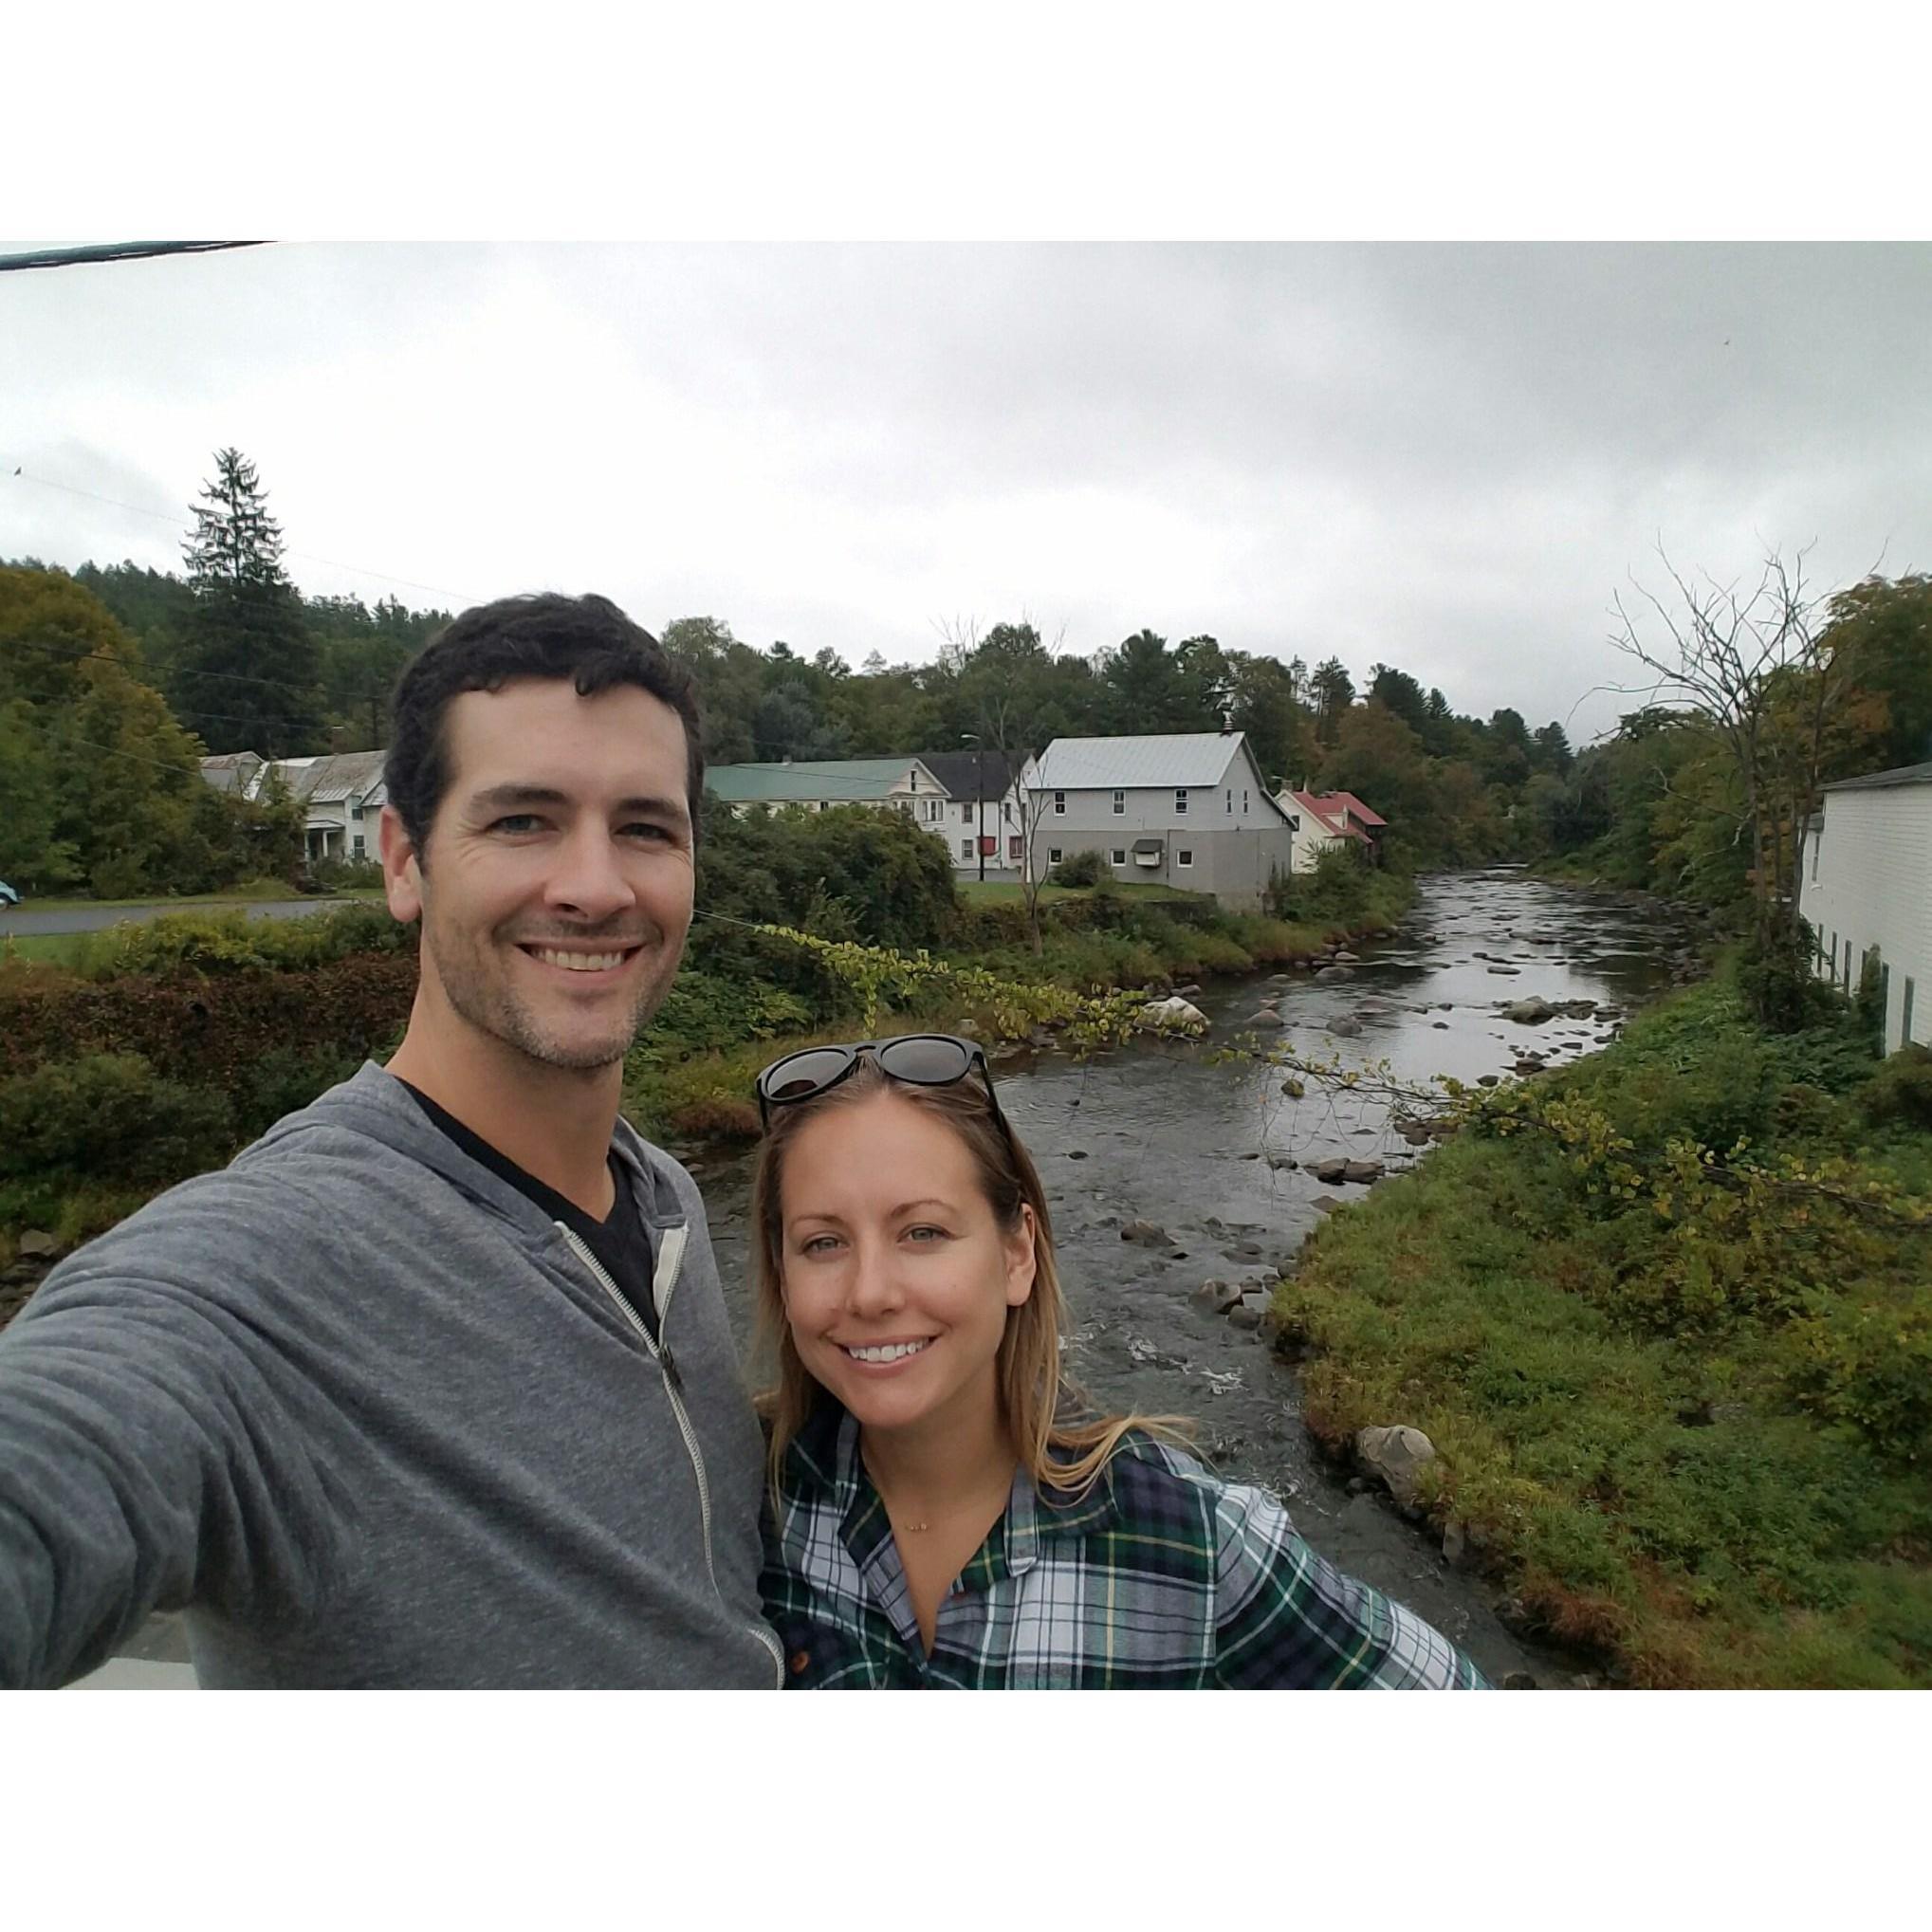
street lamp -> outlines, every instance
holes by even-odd
[[[962,733],[961,743],[972,743],[976,747],[977,781],[976,785],[976,838],[979,882],[984,883],[985,860],[984,823],[984,747],[979,733]]]

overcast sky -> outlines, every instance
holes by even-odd
[[[1310,662],[1337,653],[1360,683],[1379,659],[1441,688],[1458,711],[1564,719],[1580,744],[1634,701],[1585,693],[1628,672],[1606,642],[1613,591],[1664,580],[1657,542],[1683,566],[1753,576],[1764,546],[1813,544],[1809,572],[1821,588],[1932,565],[1932,248],[1916,245],[288,245],[200,257],[0,274],[0,556],[179,566],[179,526],[220,445],[256,461],[304,589],[456,606],[519,589],[601,590],[653,630],[679,615],[715,615],[751,643],[926,661],[948,626],[1026,616],[1087,654],[1142,627]]]

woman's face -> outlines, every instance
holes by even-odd
[[[996,1359],[1009,1311],[1028,1299],[1034,1281],[1034,1218],[1029,1207],[1010,1234],[999,1225],[966,1146],[943,1119],[887,1090],[854,1104],[828,1107],[794,1134],[785,1151],[781,1190],[782,1279],[786,1316],[800,1358],[814,1378],[872,1431],[979,1429],[997,1412]]]

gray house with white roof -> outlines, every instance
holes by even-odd
[[[1241,731],[1105,738],[1059,738],[1051,743],[1028,775],[1033,861],[1037,876],[1079,850],[1098,849],[1117,879],[1152,881],[1211,894],[1232,910],[1259,910],[1273,877],[1292,872],[1297,820],[1278,802]]]

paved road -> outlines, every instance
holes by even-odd
[[[0,911],[0,932],[23,937],[68,934],[108,928],[124,921],[146,922],[168,912],[210,912],[243,910],[254,917],[286,918],[306,915],[352,901],[323,896],[285,901],[248,900],[183,902],[167,901],[123,906],[77,907],[41,911],[29,905]]]

